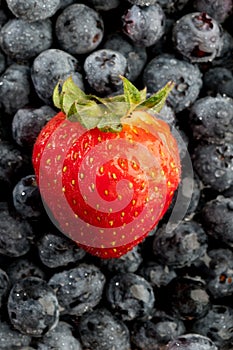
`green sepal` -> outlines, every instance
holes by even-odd
[[[170,92],[173,88],[175,84],[174,83],[174,82],[169,81],[164,87],[157,92],[153,94],[147,99],[138,105],[138,106],[135,108],[140,110],[142,108],[151,109],[155,112],[159,113],[163,107]]]
[[[175,84],[170,82],[163,88],[153,95],[146,99],[147,89],[139,90],[127,79],[121,75],[120,77],[123,83],[124,94],[104,98],[85,93],[75,84],[71,76],[64,81],[59,81],[54,90],[53,97],[54,105],[65,113],[68,119],[72,121],[77,121],[87,129],[91,129],[96,127],[103,131],[119,132],[122,128],[121,119],[136,110],[144,110],[149,109],[155,112],[159,112],[162,108],[169,93]]]

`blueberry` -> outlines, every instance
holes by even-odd
[[[108,272],[113,273],[119,273],[136,272],[138,268],[142,261],[142,257],[140,251],[139,246],[137,246],[134,248],[126,254],[122,255],[120,258],[116,259],[115,258],[109,259],[101,259],[100,262],[101,266],[105,268]]]
[[[175,86],[168,97],[167,102],[173,109],[175,113],[180,112],[191,105],[197,99],[201,89],[202,85],[202,75],[198,67],[187,62],[178,59],[171,55],[165,54],[156,57],[149,61],[145,67],[143,74],[143,79],[144,85],[148,87],[148,92],[152,93],[162,88],[169,81],[175,81]]]
[[[153,5],[158,1],[156,0],[126,0],[135,5],[142,6],[148,6]]]
[[[103,21],[99,13],[93,9],[83,4],[72,4],[64,9],[62,13],[58,17],[56,21],[55,31],[56,35],[59,45],[62,49],[68,53],[75,55],[80,54],[86,54],[96,49],[102,40],[104,27]]]
[[[26,65],[13,64],[9,66],[2,74],[0,78],[0,103],[2,107],[7,114],[12,114],[16,113],[18,109],[23,107],[29,103],[30,97],[31,88],[30,79],[30,68]]]
[[[214,190],[219,192],[223,191],[227,189],[231,186],[233,179],[233,174],[232,170],[233,162],[233,146],[232,142],[226,143],[223,145],[218,145],[214,144],[208,145],[200,145],[195,148],[192,155],[193,163],[194,168],[205,186],[210,186]]]
[[[182,11],[185,6],[188,2],[190,0],[157,0],[157,1],[163,9],[165,13],[170,15],[179,13],[179,11]]]
[[[141,7],[134,5],[128,9],[122,17],[123,26],[122,29],[125,35],[127,35],[135,44],[143,47],[147,47],[151,46],[157,42],[161,38],[164,33],[165,27],[165,16],[163,11],[161,7],[157,3],[149,6]]]
[[[212,96],[214,97],[218,94],[222,95],[226,95],[229,97],[233,98],[233,75],[231,70],[227,68],[223,67],[213,67],[208,70],[204,75],[203,80],[203,88],[207,93],[207,94]]]
[[[9,8],[15,16],[25,20],[25,21],[29,22],[33,22],[45,19],[51,17],[55,14],[58,9],[60,4],[60,0],[52,0],[48,1],[44,0],[6,0],[6,2]]]
[[[167,123],[172,127],[174,127],[176,123],[176,117],[173,109],[166,103],[165,103],[158,116],[157,116],[158,118],[163,120]]]
[[[169,310],[169,314],[182,320],[191,321],[199,318],[205,315],[210,307],[210,300],[209,295],[207,292],[207,286],[204,280],[199,277],[191,277],[187,275],[185,276],[178,276],[171,281],[166,287],[167,296],[166,299],[166,308]]]
[[[214,18],[217,22],[221,23],[225,21],[226,19],[232,12],[233,5],[232,0],[223,0],[225,1],[219,0],[194,0],[194,4],[193,5],[196,9],[196,10],[200,12],[204,12],[208,13],[208,15]]]
[[[85,251],[78,247],[77,244],[67,237],[56,232],[49,232],[44,234],[37,244],[39,256],[41,260],[44,265],[50,268],[64,267],[72,263],[76,263],[80,260],[85,256]]]
[[[187,333],[189,334],[181,335],[172,341],[171,340],[167,346],[166,350],[218,350],[218,349],[214,342],[209,338],[198,334],[192,333]]]
[[[162,263],[166,265],[170,266],[174,268],[181,268],[186,266],[190,266],[194,261],[202,257],[206,253],[207,247],[207,237],[202,227],[196,222],[192,220],[180,222],[176,228],[172,230],[166,230],[166,225],[164,225],[158,229],[154,238],[153,246],[153,250],[156,257]]]
[[[120,0],[107,0],[109,1],[103,0],[88,0],[88,4],[91,6],[93,6],[96,10],[101,11],[108,11],[117,8],[120,4]]]
[[[11,192],[15,182],[19,181],[22,175],[26,172],[28,165],[28,158],[24,154],[14,147],[14,145],[7,141],[0,141],[0,197],[3,201],[4,196]]]
[[[147,59],[147,53],[145,48],[139,47],[131,42],[124,36],[118,33],[113,34],[108,36],[103,46],[104,49],[111,49],[120,52],[127,60],[127,65],[125,75],[127,79],[133,82],[138,78],[141,73],[143,68],[146,63]]]
[[[25,347],[29,346],[29,345],[31,341],[31,337],[28,335],[23,334],[17,330],[12,328],[12,326],[8,323],[4,321],[0,321],[0,332],[1,346],[1,350],[21,350],[25,348],[27,349],[31,349]]]
[[[125,321],[130,321],[134,319],[139,318],[143,319],[148,317],[152,311],[155,303],[155,298],[152,286],[149,283],[149,282],[142,277],[134,273],[121,273],[112,277],[108,283],[106,289],[106,297],[111,309],[115,311],[115,314]]]
[[[21,280],[24,278],[31,276],[36,277],[43,279],[45,278],[45,273],[40,267],[36,265],[36,263],[31,260],[27,258],[18,258],[18,259],[7,265],[6,271],[12,285]]]
[[[0,74],[5,71],[6,67],[6,58],[4,54],[0,51]]]
[[[233,292],[233,254],[231,250],[222,248],[213,249],[208,252],[208,257],[210,258],[209,265],[210,271],[209,269],[209,274],[207,282],[208,290],[211,296],[215,299],[223,298],[227,296],[231,296]]]
[[[72,269],[56,273],[49,279],[49,284],[53,289],[56,293],[59,302],[60,308],[62,314],[71,314],[80,316],[86,312],[97,306],[101,299],[105,282],[105,277],[98,267],[94,265],[86,264],[81,264],[76,267]]]
[[[28,175],[22,178],[15,186],[12,193],[13,201],[14,206],[16,210],[21,216],[22,218],[33,219],[39,218],[44,212],[40,194],[39,189],[37,185],[35,175]]]
[[[223,43],[221,35],[221,30],[218,23],[214,19],[204,12],[196,12],[187,14],[180,18],[175,24],[173,30],[173,39],[175,47],[181,55],[187,58],[192,62],[208,62],[213,60],[221,51]]]
[[[69,54],[64,51],[57,49],[48,49],[39,54],[34,60],[32,66],[31,76],[34,87],[36,92],[42,101],[43,101],[48,105],[52,103],[52,97],[53,91],[59,79],[64,79],[71,75],[75,81],[76,84],[83,90],[83,83],[81,74],[79,73],[80,67],[78,60],[73,56]]]
[[[36,343],[36,349],[39,350],[46,350],[50,349],[63,350],[82,350],[81,344],[80,343],[78,339],[73,336],[72,331],[72,326],[67,323],[63,321],[60,321],[55,328],[46,333],[43,337],[39,338],[37,342]]]
[[[116,51],[107,49],[100,49],[102,50],[97,50],[86,57],[84,64],[84,69],[88,83],[95,91],[101,94],[110,94],[122,88],[122,81],[118,75],[125,75],[127,67],[127,61],[125,57],[120,53]]]
[[[233,38],[231,34],[225,30],[223,28],[222,33],[222,47],[220,53],[216,56],[212,62],[211,61],[212,66],[219,66],[231,69],[232,68],[232,64],[233,44]]]
[[[43,105],[42,107],[36,108],[31,107],[23,108],[18,109],[13,118],[12,123],[12,135],[14,140],[19,146],[31,151],[36,140],[40,132],[43,127],[56,113],[54,109],[47,105]]]
[[[2,27],[1,32],[1,48],[8,56],[14,60],[18,61],[22,61],[30,59],[36,56],[41,52],[49,48],[52,44],[52,24],[50,20],[38,21],[33,23],[29,23],[21,19],[11,19]]]
[[[0,308],[5,305],[8,294],[10,287],[10,283],[9,278],[6,272],[0,268]]]
[[[55,294],[50,286],[42,279],[35,277],[27,277],[15,283],[10,292],[8,300],[8,312],[10,320],[14,327],[22,333],[35,337],[39,337],[56,327],[59,317],[59,310],[58,301]]]
[[[233,138],[233,99],[228,98],[224,97],[214,97],[206,96],[206,97],[199,99],[195,102],[191,108],[189,116],[189,120],[192,132],[194,139],[198,141],[201,140],[205,141],[209,143],[221,143],[230,142]]]
[[[14,257],[18,257],[22,256],[28,252],[31,247],[31,243],[33,236],[32,227],[25,221],[21,221],[18,219],[13,218],[7,210],[1,210],[0,213],[0,253],[5,256]]]
[[[225,346],[231,346],[233,339],[232,328],[233,330],[233,308],[223,305],[212,305],[211,309],[208,312],[205,316],[199,319],[193,324],[191,328],[192,332],[200,334],[207,336],[214,341],[217,346],[221,349]]]
[[[232,248],[233,246],[233,197],[227,198],[223,196],[219,196],[211,201],[206,202],[202,210],[202,224],[207,234],[225,243]]]
[[[131,340],[134,345],[140,350],[153,350],[162,348],[164,344],[177,337],[185,332],[185,328],[184,323],[176,318],[172,317],[161,311],[157,311],[151,320],[141,321],[137,321],[133,323],[132,327],[131,336]]]
[[[125,324],[113,315],[106,309],[98,309],[87,313],[81,317],[79,325],[79,331],[82,343],[84,347],[93,350],[107,350],[111,349],[118,350],[129,350],[130,346],[129,331]]]
[[[166,286],[171,280],[177,276],[176,272],[173,268],[166,265],[161,264],[156,261],[150,261],[145,264],[139,269],[138,274],[145,278],[145,279],[149,281],[149,282],[153,288],[160,288]]]

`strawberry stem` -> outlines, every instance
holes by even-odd
[[[72,77],[68,77],[64,82],[59,81],[56,86],[53,93],[53,101],[55,106],[65,113],[68,119],[73,121],[80,122],[86,129],[91,129],[96,127],[103,131],[118,132],[122,129],[121,119],[135,110],[145,110],[149,109],[156,113],[160,112],[166,100],[168,95],[174,86],[174,82],[169,82],[160,90],[146,99],[147,92],[146,87],[142,90],[138,90],[129,80],[122,76],[120,76],[123,82],[124,94],[105,98],[101,98],[97,96],[85,94],[73,81]]]

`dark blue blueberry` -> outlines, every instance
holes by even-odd
[[[174,112],[172,108],[165,103],[163,107],[159,113],[158,118],[163,120],[167,123],[172,127],[174,127],[176,123],[176,117]]]
[[[187,58],[192,62],[208,62],[213,60],[221,51],[223,44],[221,34],[221,30],[218,23],[214,19],[204,12],[196,12],[194,13],[189,13],[180,18],[175,24],[173,30],[173,40],[175,47],[181,55]]]
[[[80,67],[78,60],[73,56],[69,54],[64,51],[57,49],[48,49],[39,54],[34,60],[32,66],[31,76],[34,86],[36,92],[40,98],[42,100],[47,104],[51,104],[53,91],[59,79],[66,79],[71,74],[75,82],[82,90],[83,88],[83,83],[81,74],[79,73]]]
[[[206,290],[207,286],[204,280],[199,277],[191,277],[187,275],[185,276],[178,276],[171,281],[166,287],[166,307],[168,311],[172,316],[177,317],[182,320],[190,321],[195,320],[205,315],[209,309],[211,305],[209,295]]]
[[[50,268],[64,267],[72,263],[76,263],[80,260],[85,256],[85,251],[77,246],[77,244],[67,237],[58,233],[49,232],[43,235],[43,236],[37,243],[38,252],[41,260],[44,265]]]
[[[18,61],[22,61],[30,59],[34,57],[43,51],[49,48],[52,44],[52,23],[50,20],[38,21],[33,23],[29,23],[21,19],[11,19],[3,26],[0,33],[1,35],[1,47],[4,52],[12,59]]]
[[[118,33],[113,34],[108,36],[102,48],[114,50],[121,53],[127,60],[127,65],[125,75],[125,77],[131,81],[135,81],[140,75],[145,64],[147,60],[147,53],[145,48],[139,47],[135,45],[122,35]]]
[[[232,170],[233,164],[233,146],[232,142],[226,143],[223,145],[218,145],[214,144],[208,145],[198,145],[194,150],[192,155],[193,165],[200,179],[205,186],[210,186],[214,190],[221,192],[227,189],[232,185],[233,181],[233,174]]]
[[[18,109],[23,107],[29,103],[30,99],[31,86],[30,81],[30,70],[29,66],[16,64],[12,64],[3,72],[0,78],[0,104],[4,110],[8,114],[12,114],[16,113]]]
[[[15,182],[19,181],[21,177],[26,171],[28,163],[28,158],[24,154],[14,147],[15,146],[7,141],[0,141],[0,200],[2,201],[4,197],[9,193],[12,193],[12,189],[15,183]]]
[[[10,292],[7,307],[10,320],[14,327],[20,331],[21,333],[35,337],[39,337],[45,334],[50,330],[56,327],[59,319],[59,308],[58,301],[54,292],[50,286],[42,279],[35,277],[27,277],[15,283]]]
[[[39,189],[37,185],[35,175],[28,175],[22,178],[15,186],[12,193],[13,201],[14,206],[16,210],[21,216],[22,218],[33,219],[39,218],[44,212],[40,194]]]
[[[8,18],[8,14],[4,8],[3,10],[2,6],[0,9],[0,28],[1,28],[3,27],[6,22],[7,24]],[[0,7],[1,5],[1,4],[0,2]]]
[[[231,34],[227,31],[223,29],[222,30],[222,35],[221,33],[222,39],[222,43],[223,41],[222,47],[220,52],[211,63],[212,67],[216,66],[223,67],[227,68],[232,69],[232,64],[233,44],[233,38]]]
[[[140,276],[134,273],[120,273],[111,278],[108,282],[106,289],[106,297],[111,309],[116,312],[114,313],[124,321],[130,321],[138,318],[141,319],[149,317],[154,307],[155,302],[155,298],[152,286],[150,284],[147,280]]]
[[[188,2],[190,0],[157,0],[157,1],[163,9],[165,13],[170,15],[179,13],[185,6]]]
[[[197,98],[200,92],[202,85],[202,75],[198,67],[187,62],[180,60],[176,58],[171,55],[164,54],[154,58],[148,62],[144,70],[143,76],[143,80],[144,84],[148,88],[148,92],[152,93],[162,88],[169,81],[175,81],[175,86],[169,95],[167,101],[170,106],[174,109],[175,113],[179,112],[190,106]]]
[[[21,280],[27,277],[34,276],[32,277],[37,277],[43,279],[46,277],[44,271],[38,266],[37,266],[35,262],[30,259],[26,258],[18,258],[18,259],[14,261],[7,266],[6,271],[12,285]]]
[[[227,96],[233,98],[233,75],[231,70],[227,68],[223,67],[214,67],[210,69],[204,74],[203,81],[203,88],[206,92],[207,94],[212,96],[214,97],[218,94]]]
[[[122,88],[122,81],[118,75],[125,75],[127,67],[127,59],[120,53],[116,51],[107,49],[102,49],[95,51],[86,57],[84,64],[84,69],[88,83],[95,91],[101,94],[110,94]]]
[[[67,314],[80,316],[81,315],[98,305],[102,297],[103,290],[105,283],[105,277],[98,267],[94,265],[88,264],[81,264],[76,267],[72,269],[63,271],[55,274],[49,279],[49,284],[53,289],[56,293],[60,306],[60,310],[62,314]]]
[[[28,22],[33,22],[45,19],[51,17],[55,14],[58,9],[60,4],[60,0],[49,0],[51,1],[43,0],[6,0],[6,2],[9,8],[15,16],[20,18]]]
[[[5,256],[14,257],[19,257],[24,255],[30,250],[33,237],[32,227],[25,221],[21,221],[18,219],[13,218],[7,210],[1,210],[0,213],[0,253]]]
[[[12,123],[12,135],[14,140],[19,146],[29,150],[32,150],[35,142],[41,130],[46,123],[56,114],[55,110],[48,106],[45,105],[38,108],[34,108],[30,107],[26,108],[20,108],[16,113],[13,118]]]
[[[103,0],[87,0],[88,4],[96,9],[96,10],[101,11],[108,11],[117,8],[120,4],[121,1],[119,0],[107,0],[109,1]]]
[[[218,349],[214,342],[209,338],[198,334],[192,333],[187,333],[189,334],[182,335],[178,337],[172,341],[167,345],[166,350],[218,350]]]
[[[155,261],[150,261],[145,264],[139,269],[138,274],[145,278],[145,279],[149,281],[149,282],[153,288],[160,288],[167,285],[167,284],[171,282],[171,280],[177,276],[176,272],[173,268],[166,265],[163,265]]]
[[[81,317],[79,324],[79,332],[83,346],[88,349],[93,350],[107,350],[111,349],[118,350],[130,350],[130,342],[129,333],[128,329],[124,323],[117,318],[106,309],[97,309],[87,313]]]
[[[172,317],[161,311],[157,311],[151,320],[141,321],[137,321],[133,323],[132,327],[131,336],[131,340],[134,345],[140,350],[154,350],[158,350],[162,348],[164,344],[177,337],[185,332],[185,328],[184,323],[180,320],[176,318]]]
[[[23,334],[17,330],[13,328],[10,324],[4,321],[0,321],[0,336],[1,342],[0,347],[1,345],[1,350],[21,350],[25,349],[26,350],[30,350],[30,347],[28,347],[31,341],[31,337],[28,335]]]
[[[208,284],[208,290],[211,295],[214,299],[217,299],[232,295],[233,291],[233,254],[231,250],[222,248],[217,249],[213,249],[208,252],[208,255],[210,259],[209,265],[210,271],[209,269],[209,274],[207,282]]]
[[[170,266],[174,268],[181,268],[185,266],[189,266],[196,260],[202,257],[206,253],[207,247],[207,237],[202,227],[196,222],[192,220],[184,221],[179,223],[175,229],[167,230],[166,228],[166,224],[159,228],[156,233],[154,238],[153,249],[155,255],[157,259],[164,264]]]
[[[233,5],[232,0],[223,0],[225,1],[219,0],[194,0],[194,4],[193,5],[196,9],[197,11],[201,12],[205,12],[210,16],[214,18],[217,22],[221,23],[225,21],[226,19],[232,12]]]
[[[5,71],[6,67],[6,58],[4,54],[0,51],[0,74]]]
[[[5,305],[10,287],[10,283],[9,278],[6,272],[0,268],[0,308]]]
[[[222,242],[226,243],[229,247],[233,248],[233,197],[226,198],[223,196],[219,196],[211,201],[206,202],[202,210],[202,224],[207,234]]]
[[[208,312],[205,316],[199,319],[192,325],[191,330],[192,332],[200,334],[207,336],[221,349],[224,347],[232,345],[233,339],[233,309],[228,306],[224,305],[212,305],[211,309]]]
[[[122,29],[125,35],[127,35],[136,45],[144,47],[148,47],[153,45],[161,38],[164,33],[165,29],[165,16],[163,11],[161,7],[157,3],[149,6],[141,7],[134,5],[128,9],[122,17],[123,26]]]
[[[102,259],[100,260],[101,266],[105,268],[108,272],[113,273],[119,273],[136,272],[143,259],[141,255],[139,246],[137,246],[134,248],[126,254],[117,259],[113,258],[114,259]]]
[[[197,100],[192,106],[190,110],[189,118],[189,122],[191,127],[191,131],[193,136],[196,141],[202,140],[211,143],[220,143],[231,142],[233,139],[233,99],[228,98],[219,96],[220,97],[214,97],[208,96]]]
[[[37,340],[36,345],[36,349],[39,350],[46,350],[50,349],[63,350],[82,350],[82,347],[78,339],[73,336],[72,331],[72,326],[67,323],[63,321],[60,321],[55,328],[51,330],[42,337]]]
[[[153,5],[158,1],[156,0],[126,0],[129,2],[135,5],[142,6],[148,6]]]
[[[99,13],[93,9],[83,4],[72,4],[64,9],[58,17],[56,21],[55,31],[58,42],[61,49],[73,55],[86,54],[96,49],[102,40],[103,37],[104,25],[103,21]]]

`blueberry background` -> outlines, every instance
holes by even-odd
[[[0,0],[0,350],[31,350],[35,349],[84,350],[233,350],[233,345],[233,25],[233,0],[93,0],[82,1],[68,0]],[[162,118],[181,134],[191,157],[195,178],[194,189],[188,211],[179,226],[169,232],[164,229],[175,204],[176,196],[164,218],[142,243],[120,259],[103,260],[90,256],[59,232],[49,219],[43,207],[31,164],[32,146],[41,129],[56,112],[52,102],[52,92],[57,81],[71,75],[77,84],[87,92],[103,96],[115,94],[123,90],[119,74],[125,75],[140,89],[147,85],[149,95],[171,80],[176,83],[161,114]],[[181,158],[185,152],[180,144]]]

